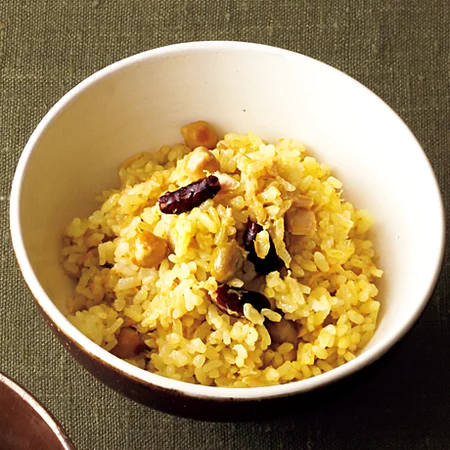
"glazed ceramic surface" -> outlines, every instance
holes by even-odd
[[[5,450],[76,450],[60,426],[46,410],[28,392],[4,375],[0,373],[0,449]]]
[[[259,400],[307,392],[353,373],[377,359],[407,332],[419,316],[431,295],[441,266],[444,238],[443,209],[438,186],[427,158],[411,132],[396,114],[377,96],[353,79],[322,63],[302,55],[266,46],[233,42],[202,42],[177,45],[145,52],[114,64],[91,76],[63,97],[43,119],[26,145],[15,175],[11,197],[11,229],[14,248],[24,277],[47,321],[72,354],[93,373],[113,387],[138,400],[161,407],[173,401],[184,409],[190,400],[228,401]],[[355,360],[314,378],[278,386],[236,389],[200,386],[169,379],[136,368],[98,347],[69,323],[65,317],[65,304],[75,285],[62,271],[60,254],[62,230],[73,217],[87,215],[95,206],[94,196],[104,189],[117,186],[117,168],[120,162],[136,153],[181,141],[179,126],[198,119],[208,120],[220,133],[252,131],[269,141],[284,137],[299,139],[319,161],[327,163],[344,185],[344,197],[375,215],[375,245],[381,256],[379,266],[385,271],[378,298],[382,304],[378,328],[371,342]]]

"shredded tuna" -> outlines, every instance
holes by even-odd
[[[286,227],[289,233],[295,235],[310,236],[315,233],[316,229],[316,221],[314,213],[310,210],[307,210],[294,207],[291,207],[287,212],[285,216],[286,223]]]

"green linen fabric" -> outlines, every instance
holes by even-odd
[[[439,282],[427,309],[408,336],[361,381],[341,395],[335,393],[312,410],[299,403],[291,414],[270,420],[244,423],[220,423],[199,422],[171,416],[134,403],[105,387],[72,359],[47,328],[21,278],[11,247],[8,218],[10,188],[16,164],[28,137],[49,108],[73,86],[100,68],[135,53],[173,43],[201,40],[237,40],[268,44],[299,52],[318,59],[344,71],[370,88],[390,105],[405,121],[420,141],[436,172],[448,212],[450,197],[450,88],[450,2],[443,0],[192,0],[0,0],[0,369],[32,392],[59,420],[79,450],[198,449],[442,449],[450,446],[450,320],[450,265],[445,261]]]

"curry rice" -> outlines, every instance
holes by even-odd
[[[342,183],[331,175],[329,167],[316,161],[301,143],[286,138],[270,145],[254,134],[239,135],[229,132],[221,141],[207,122],[196,122],[181,128],[185,143],[161,147],[158,151],[137,154],[119,167],[120,188],[102,192],[98,208],[88,218],[76,218],[67,226],[62,252],[65,271],[76,280],[75,290],[68,303],[70,322],[98,345],[142,369],[170,378],[205,385],[228,387],[247,387],[273,385],[316,376],[354,359],[371,338],[375,330],[379,308],[376,283],[383,273],[376,265],[377,256],[369,236],[373,218],[366,210],[358,210],[342,198]]]

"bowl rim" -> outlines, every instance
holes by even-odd
[[[197,41],[170,45],[142,52],[116,62],[94,73],[79,83],[65,94],[45,115],[35,129],[26,144],[18,162],[12,185],[10,197],[10,226],[13,248],[22,274],[37,303],[60,332],[68,336],[86,353],[122,375],[132,378],[150,387],[153,385],[186,396],[218,400],[251,400],[281,397],[310,391],[352,374],[378,359],[406,334],[422,313],[431,296],[438,279],[443,260],[445,241],[445,219],[443,202],[436,176],[426,155],[412,132],[397,114],[377,95],[358,81],[341,71],[329,65],[305,55],[280,48],[254,43],[231,41]],[[401,326],[386,336],[378,343],[342,366],[308,379],[271,386],[240,388],[205,386],[172,379],[140,369],[116,357],[93,342],[72,325],[51,300],[37,279],[27,255],[22,236],[20,222],[20,203],[22,183],[27,165],[34,148],[42,135],[56,117],[80,94],[91,86],[118,71],[145,60],[163,58],[186,52],[212,52],[248,52],[272,54],[287,59],[301,59],[308,64],[319,66],[323,70],[331,71],[337,76],[346,78],[357,85],[361,91],[383,105],[387,113],[410,136],[415,144],[415,150],[423,156],[424,170],[429,172],[431,182],[438,198],[440,221],[437,225],[440,247],[433,268],[433,275],[420,301],[415,306],[408,318],[402,322]]]
[[[59,423],[35,397],[26,389],[0,371],[0,384],[4,385],[8,390],[13,392],[34,411],[35,411],[52,432],[57,439],[62,448],[66,450],[75,450],[75,447]]]

